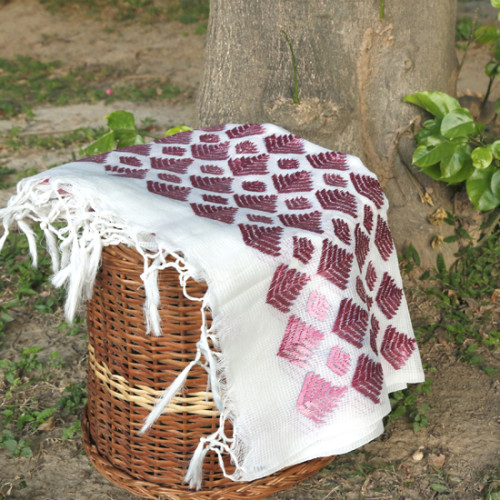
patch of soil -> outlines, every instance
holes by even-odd
[[[485,477],[500,477],[500,382],[472,366],[457,361],[452,348],[443,338],[422,343],[420,350],[432,382],[430,395],[421,396],[419,404],[427,402],[429,426],[415,433],[403,418],[387,424],[385,433],[378,439],[356,451],[336,458],[329,467],[291,490],[274,495],[276,499],[383,499],[400,498],[411,499],[436,498],[471,499],[485,496],[489,485]],[[47,61],[62,59],[65,66],[88,64],[107,64],[128,69],[124,78],[167,79],[182,89],[181,94],[172,100],[143,104],[132,103],[88,104],[37,108],[34,119],[21,117],[8,121],[0,121],[0,133],[18,125],[22,134],[59,134],[85,126],[101,127],[105,115],[116,109],[129,109],[140,119],[151,117],[156,120],[158,132],[181,123],[196,125],[195,93],[201,79],[204,37],[194,34],[194,27],[173,23],[153,25],[118,24],[111,21],[49,14],[36,0],[16,0],[3,5],[0,1],[0,56],[7,58],[22,54]],[[8,451],[0,450],[0,498],[50,500],[71,498],[77,500],[133,500],[134,496],[108,482],[90,465],[78,436],[62,441],[62,432],[71,422],[71,417],[63,417],[45,431],[33,431],[29,436],[33,443],[33,458],[14,458]],[[64,364],[54,369],[48,380],[27,388],[24,395],[26,404],[53,405],[60,398],[67,384],[85,381],[87,348],[85,332],[73,337],[66,337],[58,327],[63,319],[62,310],[43,315],[26,305],[13,309],[15,321],[10,323],[2,351],[2,358],[13,359],[25,348],[36,345],[44,347],[39,359],[45,360],[57,349]],[[0,143],[0,162],[18,170],[28,167],[41,168],[71,160],[71,150],[45,151],[24,149],[14,152]],[[460,93],[476,95],[485,91],[487,82],[483,69],[487,55],[483,48],[474,47],[466,60],[459,84]],[[413,319],[416,327],[440,320],[440,312],[415,282],[407,281],[406,288]],[[489,364],[500,371],[500,355],[489,353]],[[13,189],[0,192],[0,206],[5,205]],[[0,392],[5,393],[5,380],[0,380]],[[0,401],[0,411],[9,401]]]

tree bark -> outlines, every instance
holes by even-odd
[[[416,108],[401,101],[406,94],[426,90],[438,90],[454,94],[457,64],[454,43],[456,0],[421,0],[411,5],[400,0],[386,0],[384,17],[380,19],[380,0],[211,0],[204,75],[200,91],[199,118],[202,126],[224,123],[275,123],[306,139],[331,149],[357,155],[377,174],[391,204],[389,216],[394,239],[400,250],[410,243],[414,245],[427,265],[435,262],[436,250],[431,249],[430,241],[446,228],[429,225],[427,218],[439,207],[451,210],[451,191],[432,181],[410,166],[413,143],[412,126],[421,116]],[[294,67],[286,35],[291,42],[296,60],[299,104],[294,104]],[[439,250],[449,254],[453,249],[443,246]],[[433,207],[423,202],[426,198],[434,203]]]

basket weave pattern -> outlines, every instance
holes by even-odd
[[[200,303],[186,298],[180,285],[177,271],[171,268],[160,271],[158,279],[161,301],[162,337],[146,335],[143,308],[145,297],[143,285],[140,275],[143,268],[142,256],[133,249],[120,245],[103,248],[102,266],[95,283],[93,297],[87,304],[89,346],[88,401],[82,424],[85,449],[93,464],[103,475],[116,484],[143,498],[200,499],[262,498],[292,486],[328,464],[333,458],[321,458],[285,469],[266,478],[248,483],[234,482],[223,476],[215,453],[209,452],[204,461],[203,491],[193,492],[183,481],[189,461],[201,438],[215,431],[219,425],[219,414],[207,389],[207,373],[201,366],[194,366],[181,393],[177,395],[153,426],[142,437],[138,433],[156,400],[194,357],[200,334],[201,318]],[[207,285],[189,280],[186,288],[190,296],[203,297]]]

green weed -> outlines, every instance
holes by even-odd
[[[10,430],[4,429],[0,435],[0,448],[4,448],[11,452],[13,456],[29,457],[33,456],[31,445],[29,442],[22,438],[17,438]]]

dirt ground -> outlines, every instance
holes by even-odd
[[[443,498],[464,499],[487,498],[487,489],[500,479],[500,381],[476,368],[458,361],[450,345],[443,340],[422,343],[421,354],[433,381],[430,394],[420,400],[428,404],[428,426],[415,433],[403,418],[389,423],[382,437],[354,452],[335,459],[331,466],[292,489],[273,496],[277,499],[418,499]],[[147,103],[80,104],[61,107],[46,106],[35,109],[35,118],[20,117],[12,120],[0,120],[0,134],[18,126],[22,135],[55,135],[68,132],[79,127],[104,125],[104,116],[115,109],[128,109],[140,119],[154,118],[159,131],[181,123],[196,125],[196,92],[202,75],[204,36],[195,34],[195,26],[176,23],[146,25],[138,23],[126,24],[86,17],[77,12],[70,16],[51,15],[35,0],[14,0],[0,5],[0,57],[7,58],[22,54],[46,61],[60,59],[66,66],[99,63],[127,68],[124,80],[166,78],[181,88],[181,93],[173,99]],[[80,437],[61,441],[62,424],[56,422],[54,428],[35,432],[30,436],[34,452],[33,458],[14,458],[9,452],[0,449],[0,498],[50,500],[129,500],[135,497],[107,481],[92,467],[83,450]],[[39,403],[57,401],[67,384],[85,381],[87,352],[85,335],[66,337],[57,328],[62,320],[62,311],[43,315],[34,310],[17,308],[12,311],[16,319],[9,326],[0,358],[13,358],[24,348],[35,345],[44,347],[41,358],[56,349],[64,363],[57,371],[57,377],[26,391],[26,404],[32,397]],[[46,151],[25,148],[14,152],[0,141],[0,164],[19,170],[29,167],[40,169],[71,159],[71,150]],[[459,83],[459,93],[475,95],[485,91],[487,83],[483,69],[488,56],[484,49],[473,48],[466,61]],[[416,283],[408,280],[406,289],[414,324],[418,327],[439,319],[439,313]],[[488,363],[500,372],[500,352],[489,354]],[[13,190],[2,190],[0,194],[0,207],[5,204]]]

